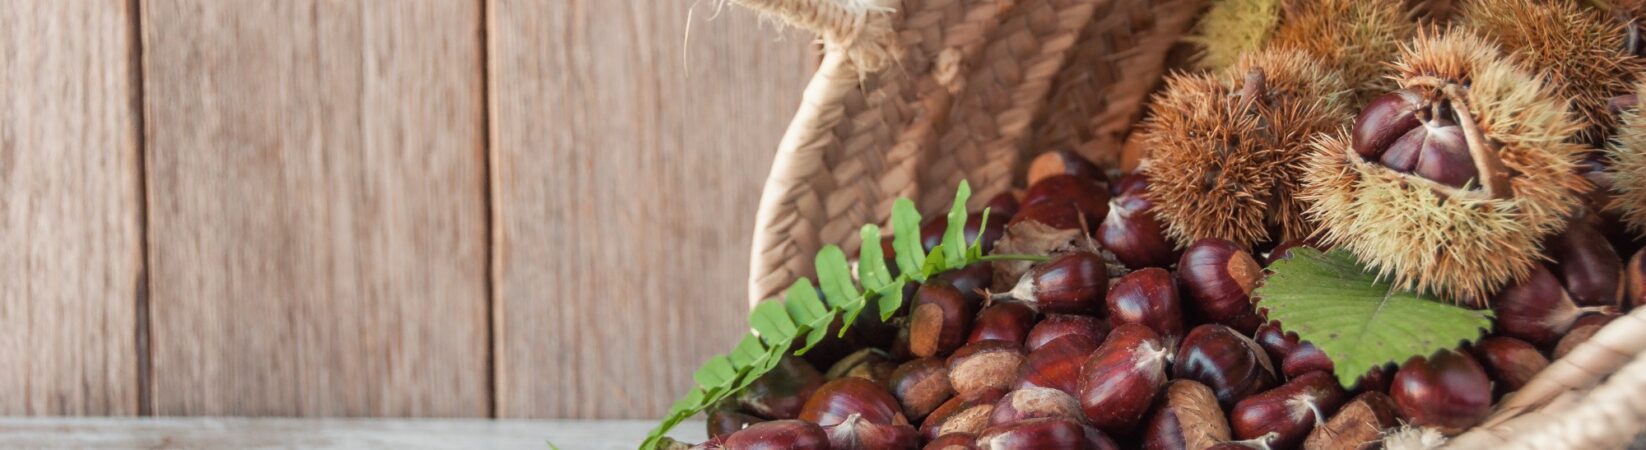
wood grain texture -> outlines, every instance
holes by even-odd
[[[495,278],[499,417],[655,418],[690,387],[692,371],[714,353],[727,351],[746,326],[745,289],[752,220],[773,153],[814,64],[808,38],[797,32],[779,33],[747,11],[728,7],[714,19],[716,2],[567,0],[553,1],[498,0],[488,3]],[[688,9],[697,6],[687,39]]]
[[[629,450],[635,448],[655,423],[646,421],[544,421],[460,419],[356,419],[202,418],[118,419],[0,418],[0,437],[9,449],[149,450],[166,449],[384,449],[405,450],[428,449],[505,449],[548,450],[547,442],[565,450]],[[700,442],[706,439],[703,422],[686,422],[670,435],[685,442]]]
[[[489,414],[487,240],[481,4],[471,0],[428,0],[415,2],[148,0],[142,6],[148,171],[154,412],[161,415],[476,416]]]
[[[0,369],[0,414],[130,415],[138,412],[138,352],[136,345],[137,304],[142,287],[141,188],[131,14],[125,1],[64,1],[0,0]]]

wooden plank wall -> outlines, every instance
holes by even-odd
[[[744,282],[753,213],[774,147],[813,66],[808,37],[763,26],[754,15],[708,1],[617,2],[590,0],[62,0],[0,0],[0,368],[0,415],[455,416],[549,418],[645,418],[660,414],[687,386],[694,365],[732,343],[744,321]]]

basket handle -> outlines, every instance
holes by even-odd
[[[730,0],[735,4],[779,19],[792,26],[807,30],[821,37],[828,51],[842,51],[860,72],[877,72],[895,59],[895,35],[892,25],[893,17],[901,7],[902,0]]]

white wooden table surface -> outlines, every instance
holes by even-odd
[[[650,421],[580,421],[456,419],[302,419],[280,418],[0,418],[0,448],[7,449],[534,449],[548,450],[550,443],[562,450],[605,449],[634,449],[655,423]],[[703,441],[705,433],[703,422],[684,422],[670,435],[687,442]]]

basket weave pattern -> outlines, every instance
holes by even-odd
[[[776,295],[801,276],[813,276],[811,256],[827,243],[854,253],[860,224],[886,222],[894,198],[911,197],[928,217],[946,206],[960,180],[968,180],[975,189],[972,209],[1009,188],[1035,154],[1057,148],[1072,149],[1105,166],[1117,166],[1128,131],[1141,116],[1143,103],[1160,83],[1173,48],[1192,25],[1205,0],[731,0],[820,35],[826,48],[824,57],[783,140],[761,199],[751,258],[750,303]],[[1506,448],[1577,449],[1622,448],[1646,425],[1646,307],[1614,321],[1499,405],[1498,411],[1482,425],[1451,440],[1446,448]]]

